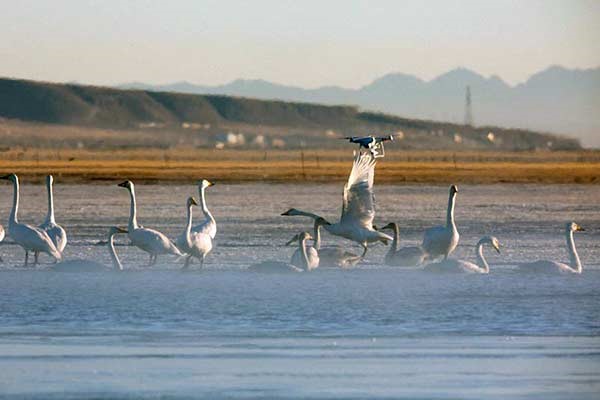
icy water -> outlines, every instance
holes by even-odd
[[[8,240],[0,248],[4,261],[0,270],[0,398],[76,399],[190,398],[449,399],[597,399],[600,392],[600,186],[495,185],[459,187],[456,217],[462,241],[454,256],[473,261],[474,245],[482,234],[495,234],[502,242],[502,255],[486,251],[492,269],[490,275],[437,275],[380,265],[386,250],[381,244],[371,249],[364,263],[355,270],[322,269],[309,274],[284,275],[262,274],[244,271],[250,264],[267,259],[287,260],[294,249],[282,245],[296,233],[311,226],[306,219],[278,216],[290,206],[312,210],[334,221],[339,216],[341,185],[218,185],[208,190],[208,203],[220,225],[216,245],[203,271],[180,272],[174,258],[162,257],[156,267],[146,268],[147,256],[119,236],[117,250],[127,271],[120,273],[60,273],[51,271],[45,254],[41,268],[23,269],[23,252]],[[55,185],[56,217],[70,234],[65,259],[91,259],[110,264],[106,246],[96,246],[111,225],[126,225],[129,208],[127,192],[113,184]],[[404,245],[418,243],[424,227],[444,222],[447,188],[438,186],[381,186],[376,187],[378,225],[399,221]],[[186,196],[198,194],[194,186],[137,185],[139,221],[175,237],[184,225]],[[513,267],[518,262],[543,258],[567,261],[563,229],[571,219],[588,229],[575,237],[585,270],[581,276],[519,274]],[[45,212],[45,194],[42,186],[22,186],[21,221],[41,223]],[[12,192],[10,186],[1,185],[0,219],[7,220]],[[324,244],[340,243],[357,252],[361,250],[350,243],[324,234]]]

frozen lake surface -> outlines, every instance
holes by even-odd
[[[455,214],[462,241],[453,256],[474,261],[474,244],[486,233],[499,237],[503,254],[485,251],[492,268],[490,275],[438,275],[382,266],[385,246],[373,246],[361,267],[353,270],[322,269],[309,274],[285,275],[260,274],[244,271],[250,264],[267,259],[288,260],[294,248],[282,245],[300,230],[311,230],[307,219],[278,216],[290,206],[310,210],[333,221],[340,215],[342,185],[218,185],[208,190],[208,204],[220,224],[215,249],[208,258],[205,270],[180,271],[173,258],[161,256],[157,266],[147,269],[148,256],[128,245],[125,235],[117,236],[117,250],[127,271],[123,273],[59,273],[51,271],[48,256],[41,255],[42,267],[24,269],[22,250],[8,241],[0,247],[4,262],[0,268],[0,398],[132,398],[267,398],[546,399],[597,399],[600,388],[600,186],[524,185],[460,186]],[[59,177],[55,187],[56,217],[70,235],[65,259],[90,259],[110,264],[106,247],[96,245],[111,225],[126,225],[129,209],[128,193],[114,184],[61,185]],[[400,222],[403,245],[418,244],[425,227],[444,223],[447,188],[438,186],[378,186],[376,190],[378,226],[394,221]],[[186,196],[198,194],[194,186],[137,185],[139,223],[175,237],[184,229]],[[543,258],[567,261],[564,234],[564,224],[574,219],[588,231],[576,234],[576,244],[584,266],[582,276],[519,274],[513,267],[519,262]],[[22,222],[41,223],[46,209],[44,186],[23,185],[20,216]],[[7,220],[12,195],[10,186],[1,185],[0,219]],[[324,233],[324,244],[341,244],[359,253],[360,247]]]

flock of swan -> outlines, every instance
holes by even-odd
[[[495,236],[485,236],[476,244],[476,262],[450,258],[451,253],[458,247],[460,237],[454,217],[454,212],[458,190],[457,186],[450,185],[445,225],[425,229],[421,246],[400,247],[399,228],[397,223],[392,222],[379,229],[374,225],[375,209],[373,187],[376,158],[370,151],[359,151],[355,154],[351,172],[343,191],[341,216],[338,222],[331,223],[321,216],[294,208],[288,210],[281,215],[307,217],[313,220],[312,234],[306,231],[298,233],[287,244],[296,244],[297,248],[288,262],[267,261],[250,266],[249,270],[267,272],[309,272],[321,266],[345,268],[355,266],[365,257],[369,245],[378,242],[391,245],[384,259],[386,265],[416,268],[431,272],[448,272],[489,273],[490,269],[483,253],[483,246],[488,245],[500,253],[500,242]],[[127,234],[132,245],[149,254],[149,265],[155,265],[158,255],[173,255],[183,262],[183,269],[188,269],[194,258],[203,266],[206,256],[211,252],[217,231],[217,223],[207,207],[205,190],[214,184],[204,179],[198,184],[200,203],[192,196],[186,200],[187,222],[183,232],[173,241],[157,230],[138,225],[135,189],[134,182],[125,181],[117,185],[128,190],[130,198],[130,213],[127,228],[111,227],[108,233],[108,247],[114,270],[124,270],[115,250],[113,239],[116,234]],[[38,226],[20,223],[18,219],[19,197],[19,177],[14,174],[0,176],[13,184],[13,201],[6,234],[25,251],[25,267],[29,262],[29,252],[34,253],[34,264],[38,263],[39,253],[46,253],[57,261],[51,268],[58,271],[84,271],[105,270],[110,268],[91,260],[62,260],[62,255],[67,243],[67,233],[54,219],[53,178],[50,174],[46,180],[48,199],[48,212],[45,222]],[[578,224],[571,222],[566,225],[565,234],[570,260],[568,264],[554,261],[542,260],[519,265],[520,270],[532,272],[548,271],[582,274],[582,265],[575,246],[573,233],[584,230]],[[358,243],[363,249],[362,254],[358,255],[336,246],[321,246],[321,228],[333,235]],[[193,206],[200,206],[204,216],[203,222],[193,225]],[[4,238],[6,232],[0,224],[0,243]],[[391,236],[383,231],[391,231]]]

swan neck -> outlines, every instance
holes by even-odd
[[[478,265],[483,268],[483,270],[487,273],[489,273],[489,266],[483,254],[483,243],[479,242],[476,249],[477,261],[478,259]]]
[[[201,204],[202,210],[206,218],[212,222],[214,222],[214,219],[207,206],[205,196],[205,187],[201,187],[199,191],[199,193]]]
[[[116,253],[116,251],[114,245],[114,235],[112,232],[110,235],[109,233],[108,243],[111,260],[115,269],[123,270],[123,267]]]
[[[18,223],[18,218],[19,196],[19,185],[18,178],[16,178],[13,182],[13,204],[9,219],[9,225]]]
[[[187,222],[185,230],[185,237],[187,244],[187,245],[191,247],[191,236],[192,216],[192,204],[188,205],[187,216]]]
[[[46,186],[47,184],[48,205],[48,211],[46,219],[46,222],[51,224],[55,224],[54,210],[53,195],[53,186],[50,180],[48,180]]]
[[[130,232],[138,228],[136,206],[136,198],[135,191],[133,187],[131,187],[130,189],[129,187],[130,197],[130,209],[129,230]]]
[[[574,232],[569,229],[566,234],[567,244],[570,260],[571,267],[578,273],[582,273],[582,267],[579,256],[576,249],[574,241]]]
[[[302,240],[299,240],[299,246],[303,259],[303,268],[304,270],[308,270],[309,261],[306,249],[306,239]]]
[[[320,233],[321,225],[316,222],[315,221],[314,228],[314,246],[313,246],[316,250],[320,250],[321,241],[321,237]]]
[[[449,197],[447,209],[447,222],[446,220],[447,227],[453,227],[455,226],[454,217],[454,210],[456,194],[454,193],[449,196]]]

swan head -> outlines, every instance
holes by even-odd
[[[307,232],[302,232],[297,235],[297,239],[300,241],[310,240],[314,238]]]
[[[567,230],[572,232],[581,231],[585,231],[585,229],[581,227],[581,226],[574,222],[567,223],[567,227],[566,225]]]
[[[116,226],[113,226],[109,228],[109,236],[112,236],[119,233],[128,233],[128,230],[124,228]]]
[[[395,222],[391,222],[381,228],[381,230],[390,229],[396,229],[397,225]],[[372,227],[376,230],[379,230],[374,226]]]
[[[498,239],[494,236],[484,236],[480,241],[480,243],[489,243],[496,251],[496,252],[500,254],[500,243]]]
[[[288,210],[281,214],[283,216],[291,216],[298,215],[298,210],[294,208],[292,208]]]
[[[449,191],[451,196],[454,195],[458,193],[458,189],[456,185],[451,185]]]
[[[332,224],[328,222],[328,221],[321,217],[315,219],[315,225],[320,226],[327,226]]]
[[[48,185],[52,185],[54,181],[53,176],[51,175],[47,175],[46,178],[46,184]]]
[[[198,205],[198,203],[195,199],[194,197],[189,197],[187,200],[187,206],[190,207],[193,205]]]
[[[125,188],[129,190],[131,190],[134,186],[133,182],[126,180],[126,181],[119,183],[118,186],[121,187]]]
[[[1,176],[0,175],[0,179],[8,180],[14,183],[14,182],[18,182],[18,178],[16,174],[13,173],[5,175]]]
[[[205,179],[203,179],[197,183],[203,189],[205,189],[211,186],[214,186],[215,184]]]

